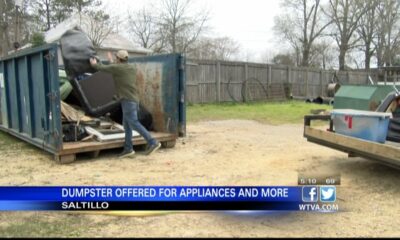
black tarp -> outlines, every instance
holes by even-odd
[[[65,70],[67,74],[70,79],[74,79],[81,75],[85,73],[93,73],[96,71],[91,67],[89,59],[97,54],[92,43],[88,36],[82,31],[78,28],[75,28],[64,33],[60,39],[61,51],[63,58]]]

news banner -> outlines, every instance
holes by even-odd
[[[314,178],[299,176],[299,186],[247,186],[243,187],[215,186],[97,186],[79,186],[41,187],[0,187],[0,211],[301,211],[324,212],[336,212],[340,210],[336,200],[337,187],[340,183],[340,177]]]

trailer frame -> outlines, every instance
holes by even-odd
[[[340,134],[334,132],[332,119],[330,115],[308,115],[304,117],[304,137],[310,142],[347,153],[351,157],[360,157],[371,160],[396,168],[400,169],[400,143],[397,143],[388,141],[384,144],[368,141],[361,139],[347,136]],[[317,128],[311,126],[312,121],[329,121],[329,128],[325,130]]]

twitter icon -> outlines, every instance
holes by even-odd
[[[320,201],[323,202],[335,202],[336,200],[336,187],[334,186],[324,186],[320,187]]]

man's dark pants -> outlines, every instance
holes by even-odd
[[[153,145],[157,143],[155,139],[151,137],[150,133],[147,131],[139,121],[137,111],[138,113],[138,105],[139,104],[134,101],[128,100],[122,100],[121,103],[123,115],[123,124],[125,132],[125,138],[124,151],[129,152],[133,150],[132,141],[132,130],[134,130],[144,137],[144,138],[147,142],[149,146]]]

